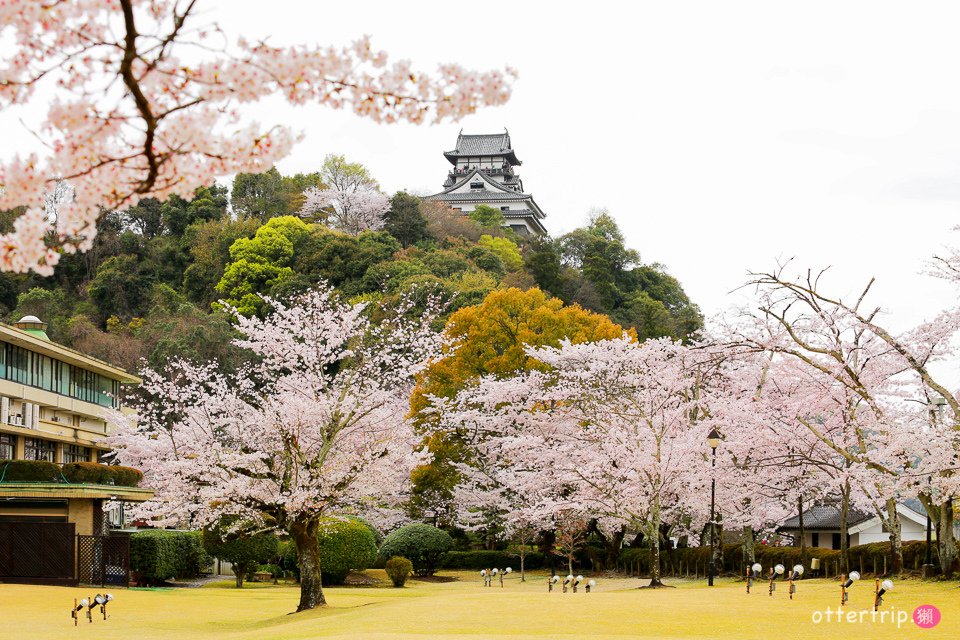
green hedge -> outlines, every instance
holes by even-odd
[[[498,568],[502,569],[508,566],[519,572],[520,558],[518,554],[501,551],[477,550],[479,551],[450,551],[444,556],[440,566],[445,569],[477,570],[493,568]],[[525,570],[542,569],[547,563],[544,554],[536,551],[525,554],[524,565]]]
[[[78,462],[59,465],[46,461],[24,460],[0,460],[0,474],[6,482],[48,482],[110,485],[136,487],[144,476],[139,470],[129,467],[88,462]]]
[[[442,562],[443,556],[453,547],[453,540],[448,533],[433,526],[425,524],[410,524],[395,530],[386,537],[381,547],[379,555],[381,561],[399,555],[412,561],[414,572],[419,576],[426,576],[433,575]]]
[[[661,550],[661,570],[664,575],[703,575],[708,566],[710,555],[709,546]],[[883,573],[885,567],[889,572],[889,542],[880,542],[851,547],[848,554],[850,569],[865,573]],[[782,564],[787,568],[802,563],[800,547],[774,546],[756,544],[754,549],[755,561],[762,564],[766,573],[773,565]],[[840,573],[840,550],[807,547],[805,569],[809,570],[809,560],[819,558],[821,575],[836,575]],[[627,548],[620,553],[618,567],[631,573],[638,572],[642,575],[649,573],[649,548]],[[738,544],[724,544],[723,549],[722,566],[717,567],[718,572],[730,575],[742,575],[745,571],[742,546]],[[905,571],[916,570],[925,561],[926,541],[909,541],[902,544]],[[935,563],[939,560],[935,545],[932,556]]]
[[[0,477],[7,482],[63,482],[59,465],[45,461],[21,460],[0,460]]]
[[[196,577],[210,566],[212,560],[203,548],[201,532],[195,531],[158,530],[139,531],[131,534],[130,557],[131,571],[136,573],[140,582],[153,584],[174,578],[191,578]]]

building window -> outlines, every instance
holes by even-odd
[[[55,442],[31,438],[25,438],[24,443],[24,452],[26,460],[45,460],[51,462],[55,462]]]
[[[815,548],[820,546],[819,545],[819,533],[814,531],[811,535],[811,546]]]
[[[42,389],[107,407],[119,408],[120,385],[118,381],[101,375],[7,343],[0,343],[0,378]]]
[[[63,454],[63,463],[86,462],[90,460],[90,452],[89,448],[78,445],[66,445]]]
[[[471,182],[470,186],[471,190],[478,191],[484,190],[484,186],[483,182]]]
[[[14,459],[15,453],[15,436],[7,434],[0,434],[0,459],[9,460]]]
[[[832,549],[837,550],[841,548],[841,533],[833,533],[832,536]]]

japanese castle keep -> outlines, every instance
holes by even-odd
[[[426,197],[426,199],[444,202],[449,206],[465,213],[472,211],[479,205],[486,205],[501,210],[508,226],[516,232],[524,235],[545,234],[546,230],[541,221],[546,216],[529,193],[525,193],[521,179],[513,169],[521,164],[512,147],[509,134],[506,130],[500,134],[458,135],[455,150],[444,152],[445,158],[453,165],[443,185],[444,191]]]

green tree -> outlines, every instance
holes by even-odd
[[[225,296],[225,301],[245,315],[250,315],[264,311],[262,295],[271,293],[273,288],[295,274],[290,266],[300,244],[310,236],[310,229],[301,219],[290,216],[281,216],[270,220],[258,229],[252,238],[238,238],[229,249],[231,260],[215,290]]]
[[[385,222],[384,230],[389,233],[399,241],[404,248],[415,244],[428,237],[427,230],[427,221],[420,209],[420,199],[400,190],[391,199],[391,206],[384,216]]]
[[[325,158],[319,174],[322,181],[329,188],[342,193],[352,193],[365,188],[379,189],[379,185],[364,165],[347,161],[344,155],[336,154],[329,154]]]
[[[240,217],[264,220],[290,213],[288,200],[284,196],[283,180],[277,168],[273,167],[266,172],[255,174],[238,173],[234,178],[231,194],[231,204],[235,213]]]
[[[505,222],[503,212],[488,205],[481,204],[476,206],[474,210],[468,213],[468,217],[483,227],[495,229],[502,227]]]
[[[89,299],[97,306],[97,314],[101,322],[105,322],[107,318],[114,315],[127,319],[142,315],[146,308],[152,283],[141,269],[142,262],[137,256],[126,254],[107,259],[96,269],[96,275],[88,287]]]
[[[183,272],[182,290],[189,300],[205,308],[219,298],[215,287],[223,276],[226,266],[230,261],[230,248],[238,239],[252,237],[259,226],[259,222],[251,219],[237,220],[225,219],[202,223],[193,224],[186,230],[183,241],[189,255],[189,264]]]
[[[510,271],[518,271],[524,267],[523,259],[518,246],[511,239],[500,237],[493,237],[489,235],[482,235],[479,242],[480,246],[486,248],[499,257],[506,269]]]
[[[279,540],[273,532],[248,535],[231,532],[232,521],[228,520],[210,528],[204,529],[202,533],[202,541],[205,551],[214,557],[231,563],[236,580],[236,588],[242,588],[245,577],[256,569],[259,564],[270,562],[277,556],[279,549]]]

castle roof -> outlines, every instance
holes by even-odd
[[[496,134],[466,134],[460,133],[454,150],[444,152],[444,156],[455,166],[459,157],[503,157],[513,166],[521,164],[512,148],[509,134],[506,130],[502,133]]]

